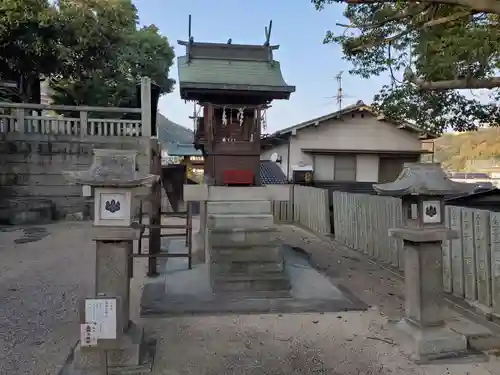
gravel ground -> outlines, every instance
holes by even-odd
[[[293,374],[364,375],[372,374],[465,375],[500,375],[500,363],[493,356],[490,363],[418,366],[408,360],[408,353],[398,345],[400,338],[388,322],[389,318],[400,316],[402,312],[402,282],[352,251],[333,242],[320,239],[301,229],[284,225],[281,230],[283,238],[289,244],[302,247],[312,255],[312,259],[322,271],[334,280],[343,284],[358,296],[374,307],[365,313],[265,315],[202,317],[149,320],[143,320],[146,330],[159,339],[154,375],[190,374],[195,375],[230,374]],[[89,235],[90,223],[57,223],[42,227],[46,232],[35,230],[0,231],[0,375],[56,375],[63,364],[72,346],[78,339],[77,305],[80,298],[90,295],[92,288],[94,261],[93,244]],[[143,283],[152,281],[145,279],[146,260],[136,260],[132,288],[132,317],[138,322],[138,298]],[[29,236],[44,237],[34,242],[23,242],[27,232]]]
[[[92,295],[95,265],[95,246],[90,235],[91,222],[60,222],[49,225],[21,228],[0,228],[0,375],[57,375],[64,363],[72,347],[79,338],[79,329],[78,306],[80,299]],[[147,263],[147,259],[137,259],[134,264],[134,278],[131,284],[133,298],[138,298],[143,284],[154,280],[145,278]],[[163,218],[163,223],[180,224],[186,219]],[[131,315],[137,319],[139,304],[133,301]],[[143,251],[147,251],[147,238],[143,242]],[[197,231],[198,220],[193,219],[193,225]],[[32,242],[27,241],[40,238]]]
[[[148,323],[150,328],[154,325],[156,334],[159,340],[153,375],[292,375],[432,375],[498,375],[499,364],[465,364],[418,366],[409,360],[398,344],[386,321],[375,308],[365,313],[354,312],[330,314],[297,314],[201,317],[166,319]]]
[[[79,297],[88,295],[92,290],[94,257],[92,251],[92,240],[87,236],[88,223],[60,223],[39,227],[47,231],[38,231],[39,236],[47,235],[40,240],[26,243],[16,243],[22,238],[26,238],[25,231],[0,232],[0,357],[0,375],[22,375],[26,374],[47,375],[56,374],[78,338],[78,326],[77,309]],[[28,232],[35,235],[37,231],[29,227]]]

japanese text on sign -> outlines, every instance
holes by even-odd
[[[87,299],[85,302],[85,321],[88,323],[96,323],[96,335],[98,339],[117,339],[117,299]]]

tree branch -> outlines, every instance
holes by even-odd
[[[444,17],[443,17],[436,19],[431,20],[427,22],[423,25],[424,28],[429,27],[431,27],[454,21],[464,17],[471,16],[475,14],[475,12],[468,11],[466,12],[461,12],[457,13]]]
[[[419,13],[423,12],[430,6],[425,5],[423,6],[409,7],[402,12],[396,14],[381,21],[372,24],[360,25],[347,25],[338,23],[335,25],[348,28],[367,29],[371,29],[380,27],[390,22],[402,20],[406,18],[415,16]]]
[[[449,90],[472,89],[492,89],[500,87],[500,77],[494,77],[481,79],[469,78],[471,79],[455,80],[431,81],[427,81],[421,78],[414,78],[410,76],[405,75],[406,80],[415,84],[421,89],[427,91],[440,91]]]
[[[407,0],[408,2],[413,4],[417,3],[438,4],[445,4],[450,5],[463,6],[469,8],[473,11],[478,12],[491,13],[496,14],[500,14],[500,1],[496,0]],[[349,4],[359,5],[364,4],[389,3],[395,3],[399,0],[339,0],[337,1]]]

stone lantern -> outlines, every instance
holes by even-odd
[[[132,273],[133,241],[138,239],[140,235],[139,230],[132,225],[134,213],[134,197],[136,189],[145,186],[149,186],[157,180],[159,176],[136,172],[135,152],[120,150],[94,150],[94,159],[89,171],[64,171],[64,175],[71,182],[87,186],[87,190],[91,189],[94,197],[94,214],[92,236],[96,244],[95,298],[109,298],[117,300],[116,325],[116,337],[97,340],[97,344],[91,347],[82,347],[81,343],[75,350],[73,368],[76,373],[91,373],[96,368],[102,367],[104,360],[110,368],[136,366],[140,364],[140,355],[143,342],[143,329],[130,321],[130,280]],[[87,324],[87,317],[81,315],[81,324]],[[105,352],[107,357],[102,359]]]
[[[401,197],[402,201],[404,224],[404,228],[390,228],[389,236],[403,239],[405,255],[404,261],[405,287],[405,318],[397,325],[414,338],[414,360],[424,360],[465,351],[467,347],[466,337],[450,330],[445,326],[443,316],[443,305],[442,242],[458,237],[459,233],[444,227],[444,196],[449,194],[466,193],[472,191],[474,185],[454,182],[447,178],[439,164],[421,163],[408,163],[395,181],[390,183],[372,185],[378,194]]]

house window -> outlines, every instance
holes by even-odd
[[[356,165],[357,161],[356,159],[356,155],[335,155],[334,162],[334,180],[339,181],[356,181]]]

